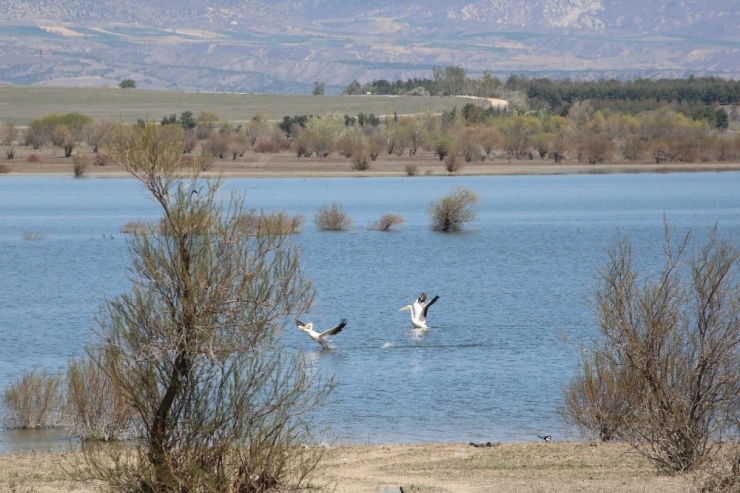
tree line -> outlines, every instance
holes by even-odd
[[[624,102],[651,102],[658,105],[668,103],[713,105],[717,104],[726,105],[737,104],[740,100],[740,81],[730,80],[719,77],[690,77],[683,79],[655,79],[637,78],[632,80],[602,79],[596,81],[541,78],[530,78],[520,75],[510,75],[504,82],[486,70],[477,78],[468,76],[463,68],[455,66],[433,68],[433,77],[391,81],[379,78],[363,85],[355,80],[347,86],[344,92],[350,95],[368,94],[377,95],[429,95],[433,96],[470,95],[484,97],[502,97],[505,92],[519,92],[525,96],[532,106],[560,113],[575,102],[588,100],[613,103]]]

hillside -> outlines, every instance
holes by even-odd
[[[199,91],[310,93],[316,79],[326,83],[328,93],[338,93],[354,78],[364,83],[377,78],[429,77],[433,66],[460,65],[473,75],[488,69],[502,79],[513,73],[534,76],[585,78],[684,77],[690,74],[740,77],[739,33],[740,11],[733,0],[647,0],[521,0],[453,1],[381,0],[372,3],[356,0],[180,0],[6,0],[0,4],[0,82],[19,84],[98,86],[117,84],[122,78],[134,78],[142,88]]]

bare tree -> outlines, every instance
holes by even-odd
[[[180,135],[159,134],[153,126],[120,129],[111,150],[114,159],[143,184],[162,211],[160,228],[136,231],[129,245],[132,257],[131,291],[105,303],[98,318],[99,346],[91,354],[135,411],[144,431],[132,458],[130,448],[118,449],[85,444],[88,471],[117,491],[182,492],[260,492],[299,484],[315,466],[321,453],[313,444],[308,413],[326,397],[331,385],[315,381],[299,354],[289,355],[279,342],[281,323],[287,315],[308,310],[314,290],[300,273],[297,250],[289,245],[289,236],[281,231],[245,232],[238,221],[245,213],[242,200],[236,195],[226,202],[219,197],[220,182],[199,179],[200,164],[195,164],[182,177]]]
[[[600,338],[594,343],[592,364],[603,376],[599,384],[616,385],[621,396],[629,395],[629,411],[616,426],[615,435],[629,444],[662,470],[673,472],[690,471],[712,459],[723,439],[737,432],[737,418],[740,414],[740,373],[738,369],[738,351],[740,347],[740,251],[718,237],[716,227],[709,233],[707,242],[689,256],[690,233],[674,247],[667,222],[665,228],[665,264],[653,278],[638,271],[634,265],[631,243],[623,237],[617,237],[606,265],[600,268],[592,299],[600,330]],[[571,414],[575,419],[583,407],[577,402]],[[581,402],[594,401],[581,392]],[[740,469],[740,454],[735,461]]]

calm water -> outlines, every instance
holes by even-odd
[[[303,269],[319,291],[311,314],[295,314],[321,328],[347,317],[350,325],[334,339],[335,350],[325,351],[287,322],[283,337],[290,349],[304,349],[315,370],[336,376],[338,386],[322,415],[331,422],[334,433],[341,442],[529,441],[546,432],[557,439],[576,438],[556,416],[561,387],[569,381],[577,364],[573,342],[588,340],[595,332],[593,317],[583,302],[593,278],[593,266],[604,262],[606,249],[617,230],[631,237],[641,265],[654,268],[661,259],[663,214],[679,234],[692,227],[699,238],[717,222],[722,235],[740,244],[740,173],[675,174],[483,177],[345,178],[323,179],[236,179],[225,182],[225,189],[246,192],[247,203],[259,209],[300,214],[307,218],[303,233],[293,236],[301,251]],[[68,358],[79,354],[90,335],[99,305],[128,289],[128,249],[120,227],[130,220],[155,220],[159,212],[138,183],[130,179],[82,179],[55,177],[2,177],[0,187],[0,390],[25,369],[39,367],[55,371],[64,367]],[[466,233],[448,235],[430,232],[426,206],[457,186],[468,187],[481,197],[479,218]],[[311,221],[318,207],[338,201],[353,220],[353,231],[337,233],[318,232]],[[428,331],[412,331],[407,312],[396,311],[423,291],[442,297],[430,310]],[[402,214],[407,223],[395,233],[367,231],[367,225],[390,210]],[[27,447],[31,438],[21,433],[0,432],[0,452]],[[32,233],[42,239],[25,239]]]

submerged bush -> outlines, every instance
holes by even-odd
[[[352,221],[342,209],[339,205],[335,203],[330,206],[325,206],[320,208],[315,215],[314,222],[318,229],[329,231],[342,231],[350,228]]]
[[[245,233],[252,234],[292,234],[299,233],[302,229],[304,221],[303,216],[299,215],[290,216],[283,212],[278,212],[274,213],[250,213],[240,215],[236,220],[236,225],[239,230]]]
[[[428,212],[432,220],[432,230],[437,231],[448,232],[461,230],[464,223],[472,221],[477,217],[477,213],[474,207],[478,202],[478,196],[471,191],[464,188],[457,188],[439,201],[430,203],[428,207]]]
[[[378,221],[372,223],[369,227],[370,229],[378,231],[389,231],[392,226],[404,224],[405,220],[400,214],[394,213],[384,213]]]
[[[4,391],[2,399],[3,408],[2,419],[3,426],[7,429],[34,429],[57,426],[59,423],[63,399],[62,388],[62,378],[58,375],[50,375],[38,370],[25,372],[20,379],[14,382]]]

